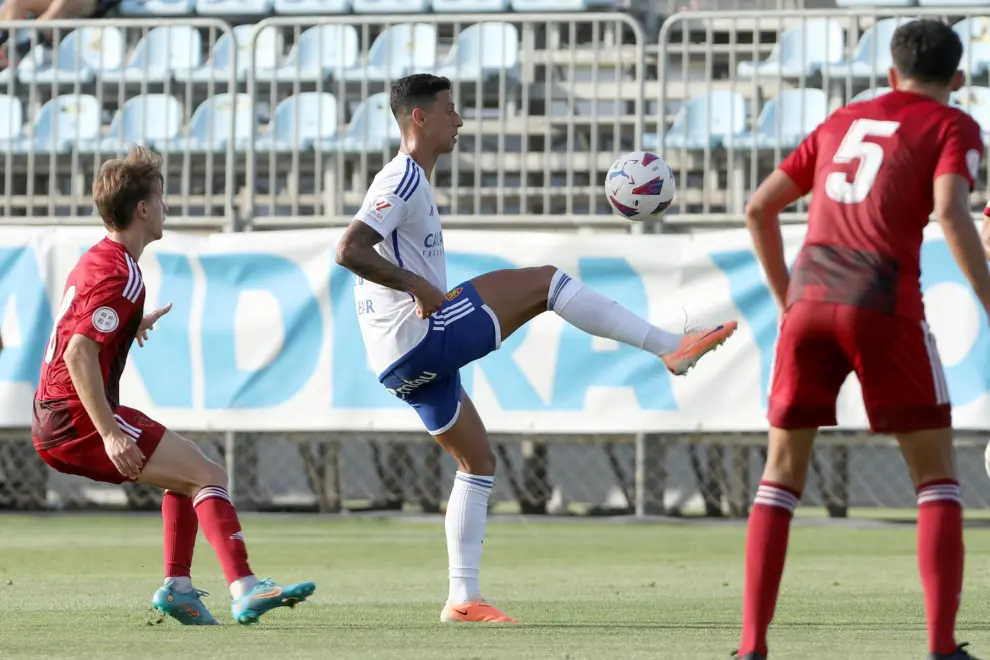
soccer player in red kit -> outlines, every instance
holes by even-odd
[[[785,560],[791,518],[801,496],[818,427],[836,425],[836,398],[850,372],[857,373],[872,433],[896,435],[918,493],[917,552],[925,603],[930,659],[964,660],[972,657],[955,639],[955,621],[962,591],[964,553],[961,498],[953,451],[949,394],[935,341],[926,325],[920,281],[920,253],[924,230],[933,211],[952,253],[985,309],[990,309],[990,276],[968,201],[982,154],[981,129],[969,115],[948,105],[950,93],[961,86],[964,76],[958,69],[963,47],[950,26],[934,20],[915,20],[900,26],[892,36],[889,81],[893,91],[872,101],[851,104],[834,112],[758,187],[747,208],[747,223],[771,290],[782,312],[769,398],[769,439],[767,461],[748,523],[741,641],[735,653],[747,660],[762,660],[768,656],[767,632],[773,616]],[[778,214],[808,192],[812,192],[806,237],[791,275],[785,263]]]
[[[54,470],[108,483],[136,482],[166,489],[161,506],[164,526],[166,583],[153,596],[153,606],[187,625],[216,625],[189,576],[199,525],[216,553],[231,590],[233,619],[248,625],[270,610],[304,601],[316,589],[311,581],[284,587],[255,577],[249,565],[239,518],[227,491],[226,470],[205,457],[194,443],[177,435],[137,410],[120,405],[119,381],[133,340],[142,345],[156,321],[170,310],[170,305],[144,316],[145,285],[138,262],[147,245],[162,238],[166,211],[159,157],[144,148],[134,147],[125,159],[106,161],[98,173],[92,193],[108,235],[84,254],[69,275],[44,358],[33,410],[32,436],[37,452]]]

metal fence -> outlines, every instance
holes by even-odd
[[[585,225],[624,231],[629,225],[612,219],[599,191],[602,176],[617,153],[656,144],[679,172],[679,193],[666,225],[740,221],[741,204],[761,175],[785,153],[784,132],[774,125],[768,141],[743,148],[738,140],[715,144],[710,120],[701,125],[700,150],[685,140],[689,131],[674,122],[695,95],[718,90],[742,96],[745,112],[738,132],[761,129],[760,109],[783,89],[815,89],[827,94],[829,108],[876,81],[828,66],[809,74],[807,49],[800,49],[795,77],[780,46],[777,63],[743,80],[740,63],[768,58],[783,31],[819,19],[836,19],[844,33],[841,58],[854,59],[861,33],[880,18],[908,15],[904,10],[843,12],[681,13],[664,24],[658,45],[647,44],[640,25],[623,14],[420,16],[402,19],[414,32],[394,38],[381,37],[400,23],[372,17],[267,20],[246,31],[212,20],[52,22],[54,55],[0,74],[2,177],[0,223],[93,223],[89,190],[98,165],[135,137],[165,154],[173,226],[214,230],[268,229],[346,223],[379,164],[395,149],[386,107],[377,96],[392,80],[414,69],[450,74],[466,125],[456,151],[439,165],[433,177],[449,225],[545,229]],[[493,507],[530,512],[745,515],[763,461],[761,435],[599,436],[495,436],[500,464]],[[426,434],[216,434],[197,436],[208,453],[227,463],[238,505],[255,510],[441,509],[454,467]],[[843,516],[848,507],[911,508],[915,501],[907,474],[891,440],[855,434],[825,433],[804,502]],[[0,507],[29,508],[95,506],[156,507],[158,495],[145,488],[105,486],[52,472],[34,454],[27,431],[8,431],[0,444]],[[970,507],[990,506],[983,467],[984,437],[959,435],[964,496]],[[507,25],[477,41],[465,43],[462,36],[476,23]],[[27,22],[6,25],[38,39]],[[666,140],[679,131],[681,142],[675,149]]]

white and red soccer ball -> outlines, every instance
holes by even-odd
[[[622,156],[616,160],[606,175],[605,186],[606,197],[614,211],[625,218],[636,221],[641,221],[660,217],[672,203],[675,192],[675,183],[672,171],[667,163],[655,154],[642,151],[637,151]]]

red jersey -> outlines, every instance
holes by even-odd
[[[944,174],[955,174],[967,179],[972,190],[983,150],[981,129],[967,113],[925,96],[909,92],[893,91],[876,99],[847,106],[835,111],[779,166],[804,193],[813,192],[805,241],[794,268],[787,303],[802,300],[851,304],[920,320],[925,318],[920,281],[920,254],[924,231],[933,210],[933,180]]]
[[[85,253],[67,278],[63,297],[41,367],[40,381],[35,397],[32,434],[38,447],[52,447],[72,439],[74,421],[85,414],[63,358],[66,347],[73,335],[80,334],[100,343],[99,359],[105,394],[112,409],[119,407],[119,381],[126,364],[129,350],[141,323],[145,299],[145,288],[141,271],[136,261],[121,244],[105,238]]]

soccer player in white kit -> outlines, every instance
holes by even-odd
[[[441,221],[429,179],[439,156],[453,151],[462,120],[455,108],[449,79],[426,74],[414,74],[393,83],[389,102],[403,134],[398,155],[377,174],[362,207],[338,243],[335,261],[355,274],[355,298],[359,323],[371,365],[384,387],[416,409],[426,428],[457,462],[458,468],[447,506],[445,522],[449,565],[449,595],[441,614],[441,621],[484,621],[512,623],[517,621],[485,601],[480,592],[479,577],[488,501],[496,468],[495,457],[479,414],[460,384],[459,369],[499,348],[501,341],[537,315],[549,310],[588,334],[622,342],[652,353],[675,375],[685,374],[701,357],[724,342],[736,329],[736,321],[683,334],[672,334],[648,323],[614,301],[586,287],[553,266],[501,270],[479,276],[448,291]]]

